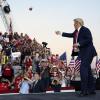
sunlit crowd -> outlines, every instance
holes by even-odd
[[[70,86],[70,75],[68,72],[67,63],[61,60],[58,54],[52,54],[51,50],[47,46],[48,43],[44,42],[43,41],[40,45],[34,37],[33,41],[27,34],[20,33],[20,34],[16,32],[8,34],[7,32],[3,33],[0,32],[0,85],[1,87],[0,92],[2,93],[3,88],[5,92],[17,92],[23,94],[32,93],[36,93],[45,92],[50,88],[55,92],[60,92],[62,86],[63,87]],[[5,88],[6,86],[6,90]]]

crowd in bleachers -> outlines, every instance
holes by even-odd
[[[45,92],[49,89],[47,88],[51,88],[56,92],[60,92],[61,87],[65,87],[70,85],[70,74],[68,73],[67,64],[63,62],[63,61],[59,59],[59,55],[53,55],[51,52],[50,48],[47,48],[47,44],[46,42],[38,43],[34,37],[33,41],[26,33],[25,35],[22,33],[19,34],[16,32],[8,34],[7,32],[3,33],[0,32],[0,87],[1,85],[0,89],[1,93],[2,91],[6,86],[5,93],[8,87],[8,93],[11,90],[15,92],[22,93],[22,94],[33,93]]]

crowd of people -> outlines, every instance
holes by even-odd
[[[0,87],[2,84],[2,88],[0,91],[3,90],[6,86],[9,90],[9,93],[11,89],[12,90],[15,92],[22,93],[20,94],[35,93],[45,92],[49,89],[47,88],[51,88],[55,91],[53,92],[60,92],[61,88],[61,87],[65,87],[70,85],[70,75],[68,72],[67,64],[63,61],[59,59],[59,55],[57,53],[56,55],[52,54],[50,48],[47,48],[47,44],[46,42],[38,43],[34,37],[33,41],[26,33],[25,35],[22,33],[19,34],[16,32],[8,34],[6,31],[4,34],[0,32]],[[5,91],[6,93],[6,90]]]

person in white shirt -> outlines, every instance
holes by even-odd
[[[20,85],[20,89],[19,93],[22,94],[29,94],[29,92],[30,86],[28,81],[26,77],[24,77],[24,78]]]

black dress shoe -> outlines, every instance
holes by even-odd
[[[85,93],[81,92],[77,95],[80,97],[88,96],[88,93]]]
[[[92,92],[90,92],[89,95],[96,95],[96,92],[94,91]]]

